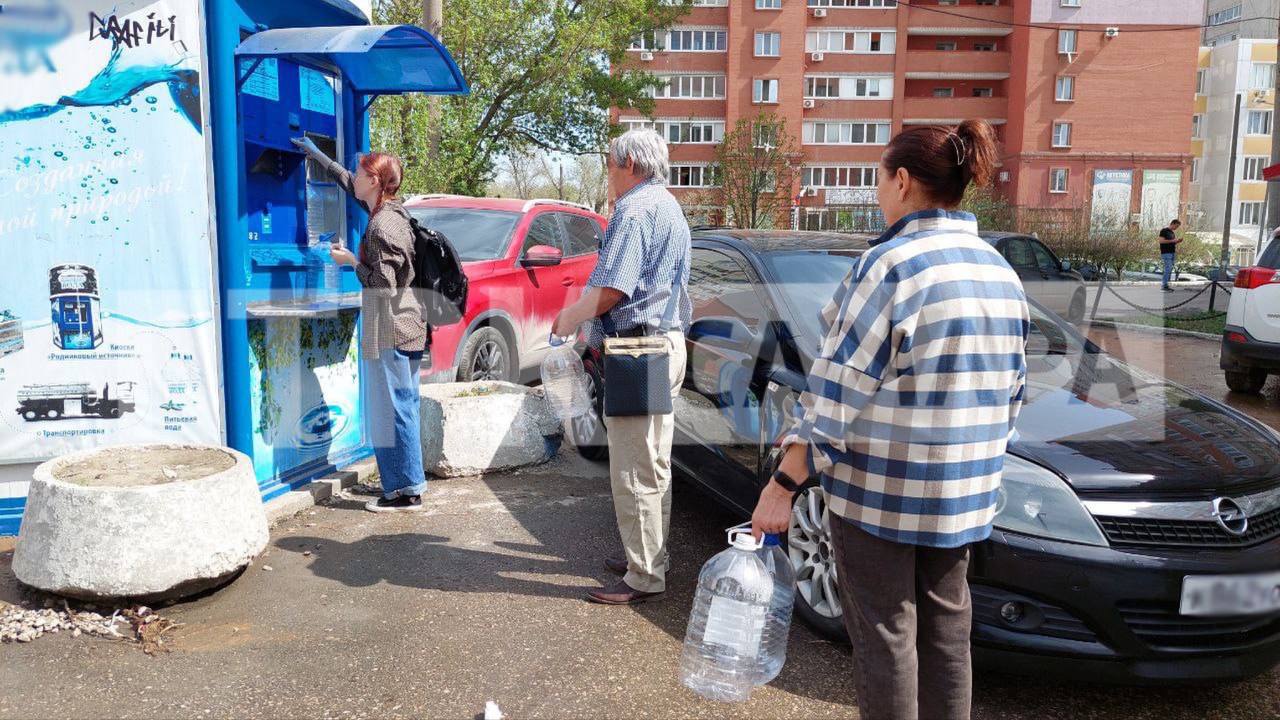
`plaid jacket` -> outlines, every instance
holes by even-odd
[[[827,333],[800,402],[800,418],[782,444],[809,443],[811,471],[821,478],[831,512],[888,541],[935,547],[957,547],[984,539],[990,535],[1007,443],[1022,402],[1026,373],[1024,346],[1029,328],[1029,313],[1019,277],[990,245],[979,237],[973,215],[936,210],[913,214],[896,223],[865,253],[822,314]]]

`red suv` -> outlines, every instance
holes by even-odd
[[[423,373],[429,381],[502,380],[524,382],[534,379],[547,350],[551,324],[559,311],[579,299],[598,258],[607,220],[586,207],[558,200],[525,200],[441,195],[411,196],[404,206],[419,222],[444,234],[458,251],[471,286],[463,322],[433,330],[432,366]]]

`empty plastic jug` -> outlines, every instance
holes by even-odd
[[[564,338],[559,338],[553,335],[549,340],[551,348],[541,363],[541,378],[545,397],[553,413],[564,422],[585,415],[591,406],[584,367],[573,346]]]
[[[758,553],[773,579],[774,589],[766,622],[763,633],[762,650],[758,667],[759,674],[755,683],[762,685],[769,683],[778,676],[784,666],[795,595],[795,573],[787,553],[782,549],[778,535],[766,534],[763,539],[763,546]]]
[[[680,660],[680,679],[684,685],[705,698],[728,702],[742,702],[748,699],[759,675],[759,658],[762,651],[763,633],[774,589],[774,581],[757,553],[762,546],[749,532],[736,528],[730,530],[730,548],[711,558],[702,568]]]

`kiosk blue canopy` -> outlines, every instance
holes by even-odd
[[[259,32],[245,39],[236,50],[236,57],[252,59],[283,57],[296,61],[334,65],[342,72],[344,81],[355,93],[368,96],[411,93],[462,95],[470,93],[465,80],[448,50],[431,33],[412,25],[383,25],[270,29]]]

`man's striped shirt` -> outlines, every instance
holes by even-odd
[[[967,213],[932,210],[909,215],[894,225],[862,256],[822,314],[826,335],[801,399],[800,418],[782,444],[809,443],[812,473],[820,474],[831,512],[888,541],[936,547],[955,547],[985,539],[990,534],[1008,439],[1022,402],[1026,374],[1024,347],[1029,328],[1029,313],[1020,279],[1002,257],[978,235],[975,218]]]

